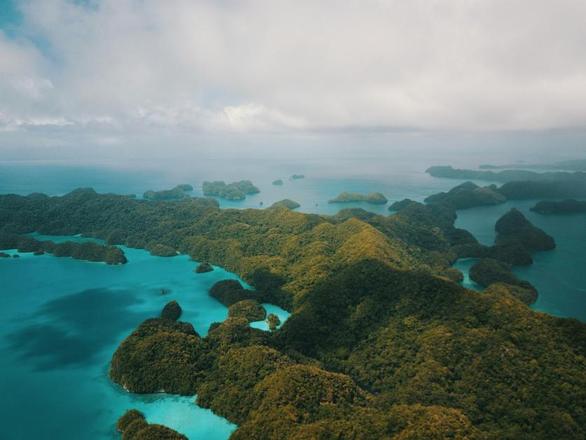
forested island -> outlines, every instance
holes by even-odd
[[[508,169],[500,171],[496,171],[464,169],[458,169],[451,166],[431,166],[425,172],[434,177],[442,178],[482,180],[501,182],[505,183],[515,181],[558,181],[578,179],[584,179],[586,174],[582,172],[576,172],[572,173],[560,171],[539,172],[520,169]]]
[[[567,199],[560,201],[541,201],[531,208],[531,211],[541,214],[565,214],[582,213],[586,212],[586,201],[581,201],[573,199]]]
[[[382,193],[376,192],[365,194],[358,193],[352,192],[343,192],[333,199],[329,200],[328,203],[342,203],[359,202],[363,202],[371,204],[382,205],[386,204],[388,200]]]
[[[48,252],[56,257],[71,257],[75,259],[96,262],[103,262],[110,265],[125,264],[127,260],[122,250],[114,246],[104,245],[91,242],[85,242],[81,243],[70,241],[59,243],[47,240],[41,241],[31,237],[19,235],[10,232],[9,228],[3,228],[0,232],[0,250],[16,249],[19,253],[33,253],[38,256]],[[3,256],[8,256],[8,254],[3,253]]]
[[[503,203],[507,200],[505,196],[498,191],[497,187],[493,185],[485,187],[481,187],[471,182],[466,182],[453,188],[449,191],[436,194],[430,196],[425,199],[425,203],[432,204],[443,204],[451,207],[455,209],[463,209],[481,206],[495,205]],[[396,210],[398,206],[394,205]]]
[[[586,171],[586,159],[574,159],[572,160],[557,161],[552,163],[521,163],[500,165],[484,164],[479,166],[479,169],[523,169],[546,170],[550,170],[554,169],[568,171]]]
[[[173,202],[141,200],[84,190],[57,197],[0,195],[0,222],[2,232],[21,235],[40,230],[48,234],[82,234],[143,248],[157,243],[239,274],[254,290],[244,288],[238,281],[228,280],[216,284],[210,293],[233,311],[226,321],[212,325],[206,338],[198,334],[191,324],[164,317],[148,319],[123,341],[112,358],[110,377],[132,393],[163,392],[197,396],[197,403],[239,425],[230,439],[459,439],[584,439],[586,432],[586,325],[575,320],[554,317],[531,310],[521,286],[492,281],[482,294],[465,289],[456,282],[451,264],[458,258],[486,252],[492,259],[504,262],[528,257],[536,249],[552,248],[551,241],[513,211],[498,222],[497,241],[493,247],[481,246],[469,232],[455,227],[456,211],[449,203],[400,202],[395,215],[383,216],[360,210],[344,210],[335,216],[305,214],[285,209],[220,209],[214,200],[193,198]],[[291,310],[292,315],[281,327],[270,333],[248,326],[263,301]],[[143,430],[150,426],[140,414],[130,413],[118,424],[125,438],[137,438],[130,429]],[[183,438],[169,430],[164,438]]]
[[[243,181],[234,182],[227,184],[223,181],[205,181],[202,186],[203,194],[206,196],[213,196],[235,201],[243,200],[247,197],[245,196],[259,193],[261,191],[249,180],[241,180]]]
[[[277,179],[272,182],[272,185],[277,186],[282,186],[284,183],[282,179]]]
[[[496,172],[491,171],[456,169],[450,166],[435,166],[427,169],[426,172],[435,177],[440,177],[458,179],[486,180],[490,181],[505,182],[499,187],[492,185],[484,188],[498,194],[508,200],[541,199],[539,198],[553,199],[586,198],[586,172],[548,172],[538,173],[533,171],[519,170],[507,170]],[[473,185],[469,181],[466,185]],[[431,196],[429,199],[437,196]]]
[[[289,209],[296,209],[300,207],[301,205],[297,202],[293,200],[289,199],[284,199],[279,201],[272,204],[270,208],[274,208],[283,207]]]
[[[155,191],[151,190],[147,191],[143,194],[143,198],[149,200],[179,200],[190,197],[188,193],[193,191],[193,187],[188,184],[182,184],[168,190]]]
[[[143,414],[138,411],[133,409],[126,412],[117,422],[117,430],[121,433],[124,440],[187,440],[187,437],[167,427],[157,424],[149,424],[146,420]]]

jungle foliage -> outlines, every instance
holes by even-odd
[[[291,317],[274,333],[250,328],[249,319],[237,313],[221,323],[213,324],[204,339],[188,324],[160,318],[146,320],[119,346],[111,361],[111,379],[134,393],[164,392],[198,396],[198,403],[240,425],[231,439],[521,439],[583,439],[586,435],[586,326],[578,321],[553,317],[530,310],[509,284],[493,283],[480,295],[453,282],[449,267],[465,247],[479,247],[473,236],[454,227],[455,213],[452,207],[405,202],[394,216],[380,216],[361,210],[345,210],[332,217],[296,213],[284,208],[261,210],[222,210],[210,199],[188,199],[177,202],[135,200],[124,196],[100,195],[86,188],[61,197],[31,196],[0,196],[0,228],[4,234],[22,234],[35,231],[58,234],[83,234],[144,248],[156,242],[240,274],[255,290],[224,282],[210,294],[230,306],[244,300],[269,301],[293,311]]]

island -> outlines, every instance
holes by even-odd
[[[586,198],[586,172],[579,171],[575,172],[563,172],[559,171],[538,173],[533,171],[521,170],[504,170],[499,172],[479,170],[456,169],[450,166],[432,166],[425,171],[434,177],[473,180],[483,180],[499,182],[504,182],[502,186],[492,188],[508,200],[517,200],[547,198],[559,199],[564,198]]]
[[[304,179],[305,177],[305,175],[301,174],[294,174],[290,176],[290,180],[297,180]]]
[[[280,326],[281,322],[278,316],[274,314],[269,314],[266,320],[270,331],[275,331]]]
[[[290,199],[284,199],[279,201],[272,204],[270,208],[284,208],[292,210],[295,209],[299,208],[301,205],[297,202]]]
[[[382,193],[378,192],[373,192],[368,194],[364,194],[352,192],[343,192],[333,199],[329,200],[328,203],[342,203],[359,202],[363,202],[371,204],[382,205],[386,204],[388,200]]]
[[[147,191],[142,195],[145,200],[161,200],[165,201],[174,200],[181,200],[190,197],[189,192],[193,191],[193,187],[188,184],[182,184],[168,190],[155,191],[151,190]]]
[[[110,265],[126,264],[127,260],[123,251],[115,246],[104,245],[92,242],[85,242],[81,243],[77,242],[69,241],[58,243],[47,240],[41,241],[29,236],[20,236],[16,234],[4,233],[0,233],[0,250],[15,249],[21,253],[32,253],[36,255],[41,255],[48,252],[56,257],[71,257],[75,259],[96,262],[103,262]],[[12,257],[18,257],[17,253]]]
[[[500,165],[484,164],[479,166],[479,169],[526,169],[549,170],[555,169],[555,170],[578,171],[586,171],[586,159],[580,158],[570,160],[558,161],[551,163],[521,163]]]
[[[560,201],[541,201],[531,208],[531,211],[541,214],[545,215],[554,214],[563,214],[586,213],[586,201],[581,201],[573,199],[567,199]]]
[[[520,169],[508,169],[496,172],[484,170],[458,169],[451,166],[431,166],[425,172],[434,177],[455,179],[482,180],[500,182],[523,181],[548,181],[561,180],[572,177],[573,173],[561,172],[538,172]]]
[[[505,183],[499,188],[499,192],[510,200],[553,199],[582,198],[586,198],[586,173],[580,172],[558,180],[544,181],[513,181]]]
[[[506,197],[499,193],[495,186],[480,187],[472,182],[465,182],[453,188],[449,191],[435,194],[426,198],[424,203],[433,204],[444,204],[456,209],[465,209],[480,206],[487,206],[500,204],[506,202]]]
[[[253,290],[245,289],[239,281],[230,279],[217,281],[212,287],[210,291],[210,296],[211,296],[227,307],[229,307],[238,302],[244,300],[253,300],[261,303],[264,293]]]
[[[282,179],[277,179],[272,182],[272,185],[278,186],[282,186],[284,183]]]
[[[513,243],[518,243],[531,252],[551,250],[555,248],[555,243],[554,239],[542,230],[533,225],[518,209],[513,208],[499,219],[494,227],[497,234],[495,243],[498,245],[507,245]]]
[[[261,191],[249,180],[241,180],[243,181],[234,182],[227,184],[223,181],[205,181],[202,186],[203,194],[206,196],[213,196],[222,198],[228,200],[237,201],[245,199],[247,195],[257,194]]]
[[[166,319],[173,321],[177,321],[180,317],[182,313],[182,309],[177,301],[171,301],[165,305],[161,312],[161,318]]]
[[[149,424],[143,414],[137,410],[131,409],[126,412],[118,421],[116,427],[119,433],[121,433],[124,440],[188,440],[187,437],[169,428],[159,424]]]
[[[87,192],[43,199],[11,195],[0,195],[3,231],[22,235],[45,228],[46,233],[85,234],[105,239],[117,229],[124,243],[160,243],[181,251],[196,261],[207,261],[239,275],[251,288],[246,288],[237,280],[221,280],[209,293],[229,307],[244,300],[275,304],[292,313],[286,322],[271,332],[255,329],[239,313],[211,326],[206,336],[200,336],[190,323],[161,318],[148,318],[126,337],[113,354],[109,377],[128,392],[144,394],[162,392],[197,397],[197,403],[237,425],[231,439],[312,439],[316,438],[395,439],[457,438],[461,439],[556,438],[580,439],[586,435],[586,367],[586,323],[538,313],[519,300],[519,286],[494,281],[481,293],[468,290],[452,280],[449,269],[458,256],[454,248],[475,245],[473,237],[455,226],[456,210],[444,204],[408,203],[393,215],[333,216],[307,214],[285,209],[221,209],[207,199],[192,198],[179,203],[155,202]],[[504,238],[513,230],[520,231],[520,245],[535,248],[532,238],[527,241],[523,222],[504,220]]]
[[[213,266],[207,262],[201,262],[193,271],[199,274],[203,273],[207,273],[213,271]]]

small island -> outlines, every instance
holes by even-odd
[[[177,321],[180,317],[182,313],[182,309],[178,302],[173,300],[165,305],[161,312],[161,318],[166,319],[173,321]]]
[[[554,239],[542,230],[533,225],[519,210],[513,208],[499,219],[494,227],[497,234],[495,244],[498,245],[520,244],[530,252],[550,250],[555,248],[555,243]]]
[[[151,190],[147,191],[142,195],[145,200],[159,201],[163,201],[180,200],[185,199],[190,197],[189,192],[193,191],[193,187],[188,184],[180,184],[173,188],[168,190],[155,191]]]
[[[297,202],[290,199],[283,199],[283,200],[276,202],[271,205],[271,208],[284,208],[292,210],[299,208],[301,205]]]
[[[560,201],[541,201],[531,208],[531,211],[541,214],[545,215],[554,214],[563,214],[586,213],[586,201],[581,201],[573,199],[567,199]]]
[[[81,243],[69,241],[58,243],[51,241],[40,241],[28,236],[21,236],[13,234],[0,234],[0,249],[16,249],[21,253],[32,253],[36,255],[41,255],[45,253],[50,253],[57,257],[71,257],[75,259],[96,262],[103,262],[110,265],[125,264],[127,260],[122,250],[114,246],[104,245],[92,242],[85,242]],[[18,253],[12,256],[18,258]]]
[[[227,184],[223,181],[205,181],[203,184],[202,189],[205,196],[219,197],[227,200],[236,201],[244,200],[246,196],[259,193],[261,191],[249,180],[241,180],[243,181],[234,182]]]
[[[305,177],[305,175],[301,174],[294,174],[290,176],[291,181],[292,180],[297,180],[304,179]]]
[[[118,420],[116,427],[119,433],[121,433],[124,440],[145,440],[149,439],[172,440],[188,440],[187,437],[165,426],[158,424],[149,424],[142,413],[135,409],[130,409]]]
[[[277,330],[281,323],[280,319],[279,318],[276,314],[270,314],[268,315],[266,320],[270,331],[274,331]]]
[[[386,204],[388,200],[382,193],[378,192],[373,192],[365,195],[365,194],[350,192],[343,192],[335,198],[328,201],[328,203],[344,203],[359,202],[363,202],[371,204],[382,205]]]
[[[238,302],[244,300],[251,300],[260,301],[262,295],[258,292],[253,290],[245,289],[238,280],[229,279],[216,282],[210,290],[210,296],[211,296],[227,307],[229,307]]]
[[[282,179],[277,179],[272,182],[272,185],[278,186],[282,186],[284,183]]]
[[[201,262],[194,270],[194,272],[199,274],[203,273],[207,273],[213,271],[213,267],[210,263],[206,262]]]

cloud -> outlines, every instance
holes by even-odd
[[[10,38],[0,31],[0,130],[23,130],[43,126],[91,130],[98,126],[101,138],[110,129],[115,139],[121,132],[157,127],[202,132],[279,132],[405,129],[422,130],[517,130],[586,126],[586,28],[583,24],[586,2],[579,0],[450,0],[349,0],[345,1],[175,0],[107,0],[82,2],[70,0],[23,0],[17,3],[23,20]]]

